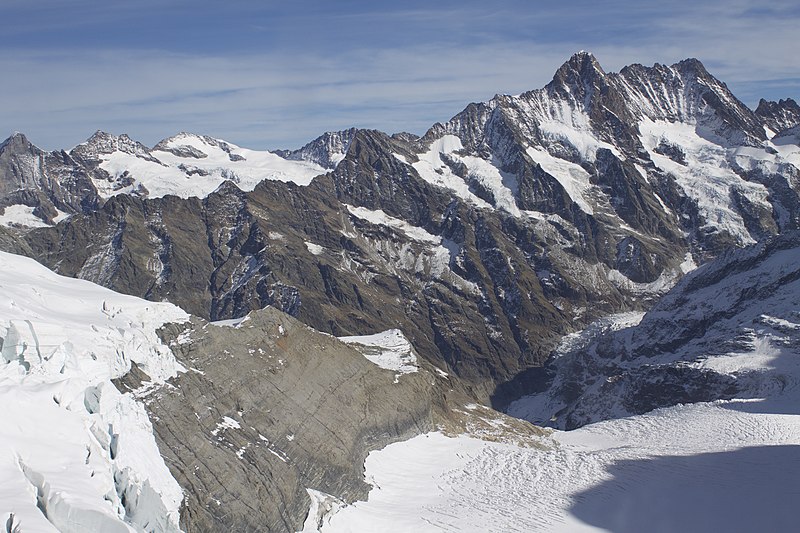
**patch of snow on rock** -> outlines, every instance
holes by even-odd
[[[589,173],[579,165],[553,156],[543,149],[531,146],[526,151],[533,161],[541,166],[543,170],[555,178],[581,210],[588,214],[594,214],[593,209],[585,197],[592,186]]]
[[[21,226],[33,228],[49,226],[42,219],[33,214],[35,208],[20,204],[9,206],[5,208],[4,212],[0,217],[0,225],[7,226]]]
[[[341,341],[352,346],[361,353],[369,360],[382,368],[394,371],[399,374],[406,374],[418,371],[417,357],[410,342],[399,329],[392,329],[372,335],[338,337]]]
[[[450,156],[455,152],[463,148],[460,138],[453,135],[446,135],[431,144],[428,151],[418,155],[419,161],[412,164],[414,168],[423,179],[432,184],[451,190],[459,197],[479,207],[491,208],[491,205],[471,192],[468,185],[463,178],[455,174],[451,168],[443,158],[443,156]]]
[[[305,245],[308,250],[308,251],[314,255],[321,255],[325,252],[325,248],[317,244],[311,242],[305,241]]]
[[[375,225],[380,225],[390,227],[399,231],[408,237],[413,240],[439,244],[442,238],[431,234],[422,228],[413,226],[402,220],[390,216],[381,210],[372,210],[362,207],[356,207],[346,204],[347,209],[353,216],[371,223]]]

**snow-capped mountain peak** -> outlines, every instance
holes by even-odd
[[[334,169],[345,156],[352,141],[357,132],[357,128],[351,128],[346,130],[333,132],[327,132],[299,149],[292,151],[279,151],[278,153],[289,160],[304,161],[316,164],[326,169],[330,170]]]
[[[242,149],[225,141],[208,136],[185,132],[181,132],[178,134],[165,139],[155,145],[153,152],[161,151],[168,152],[179,157],[194,158],[201,159],[209,156],[215,149],[220,150],[226,153],[231,161],[240,161],[244,160],[243,156],[235,152],[241,151]]]
[[[125,135],[117,136],[98,131],[86,142],[74,148],[70,154],[91,169],[93,181],[100,195],[106,198],[124,193],[153,198],[169,195],[184,197],[204,197],[214,191],[225,181],[231,181],[244,190],[251,190],[260,182],[267,179],[294,182],[306,186],[313,177],[325,172],[322,167],[303,161],[288,161],[268,151],[249,150],[213,137],[184,132],[160,141],[152,150]]]

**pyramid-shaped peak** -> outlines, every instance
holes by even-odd
[[[591,53],[584,51],[580,51],[569,58],[556,72],[553,79],[552,84],[569,87],[578,87],[582,86],[586,83],[593,83],[595,80],[604,78],[606,74],[595,57]]]
[[[100,142],[111,139],[115,139],[118,137],[111,133],[98,129],[87,139],[86,143],[95,143]]]
[[[28,142],[28,140],[24,133],[18,132],[20,131],[15,131],[9,138],[9,140],[13,140],[19,142]]]
[[[698,77],[710,77],[710,74],[701,61],[695,58],[688,58],[679,62],[675,65],[679,71],[692,73]]]
[[[29,151],[37,154],[42,153],[40,149],[31,143],[29,139],[21,132],[15,132],[5,140],[0,143],[0,150],[4,150],[8,148],[14,151]]]
[[[595,57],[590,52],[580,51],[569,58],[556,72],[552,80],[545,89],[551,92],[565,96],[569,94],[574,98],[583,98],[608,84],[606,74]]]
[[[582,73],[594,73],[605,74],[605,73],[594,55],[590,52],[582,50],[572,55],[559,69],[570,69]]]

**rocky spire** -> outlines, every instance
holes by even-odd
[[[779,133],[787,129],[800,125],[800,105],[794,100],[790,98],[785,99],[781,99],[777,102],[773,101],[768,101],[762,98],[756,108],[755,113],[764,123],[767,126],[775,132]]]

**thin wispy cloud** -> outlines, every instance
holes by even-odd
[[[434,122],[446,120],[470,102],[489,99],[496,93],[518,93],[545,85],[562,62],[579,49],[592,50],[607,70],[616,70],[629,63],[672,63],[686,57],[698,57],[743,100],[752,106],[759,97],[800,97],[799,10],[793,2],[778,1],[763,9],[752,2],[620,2],[591,3],[580,1],[565,6],[508,0],[489,5],[481,2],[408,3],[402,7],[360,2],[251,3],[236,0],[223,4],[204,2],[137,2],[138,10],[86,0],[68,4],[54,1],[24,2],[14,0],[4,6],[6,15],[0,22],[0,67],[5,76],[0,88],[0,126],[28,133],[34,142],[48,148],[72,147],[97,129],[128,133],[149,145],[182,129],[214,135],[242,145],[262,148],[297,147],[325,131],[354,126],[421,133]]]

